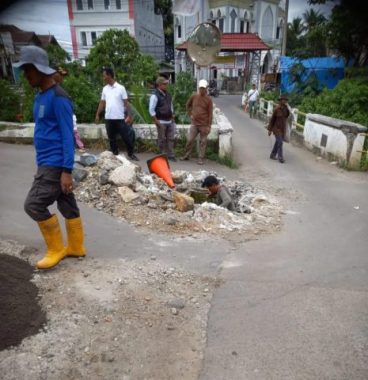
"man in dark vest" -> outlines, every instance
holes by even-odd
[[[165,77],[159,77],[156,81],[157,87],[155,91],[151,96],[149,106],[149,112],[153,119],[157,129],[158,141],[158,145],[161,153],[167,154],[169,160],[176,161],[174,150],[174,141],[176,129],[176,125],[174,119],[174,113],[171,95],[167,91],[167,86],[169,82]]]

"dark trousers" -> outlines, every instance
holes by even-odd
[[[283,159],[283,137],[281,136],[275,136],[276,140],[270,156],[276,158],[276,155],[278,159]]]
[[[120,135],[122,139],[126,146],[128,155],[131,156],[134,152],[134,146],[130,137],[131,135],[130,131],[131,127],[126,124],[124,120],[116,119],[118,120],[112,119],[106,119],[105,122],[106,130],[109,141],[110,147],[111,152],[115,155],[119,154],[118,146],[117,141],[117,135]]]
[[[60,181],[62,172],[62,168],[44,167],[38,167],[32,186],[25,201],[24,206],[25,211],[31,218],[37,222],[43,221],[48,219],[52,216],[48,209],[56,200],[57,204],[57,208],[66,219],[73,219],[79,217],[80,213],[73,193],[68,194],[62,193]]]
[[[156,125],[158,140],[158,146],[161,153],[165,153],[169,157],[173,157],[175,156],[174,149],[174,145],[176,129],[176,124],[172,121],[173,122],[162,124]]]

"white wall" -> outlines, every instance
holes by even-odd
[[[303,133],[305,146],[309,149],[314,150],[320,150],[320,154],[325,157],[335,159],[341,163],[344,163],[351,167],[358,167],[362,155],[358,151],[362,151],[365,137],[360,135],[366,131],[365,127],[358,124],[332,118],[320,115],[308,114],[306,120]],[[326,142],[325,146],[322,145],[324,139]]]

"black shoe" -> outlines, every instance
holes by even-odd
[[[272,155],[271,154],[270,159],[275,160],[276,160],[278,159],[274,156]]]
[[[185,161],[189,160],[189,156],[184,156],[180,158],[181,161]]]
[[[128,156],[131,160],[135,161],[139,161],[139,158],[133,154]]]
[[[282,158],[280,158],[279,161],[281,163],[285,163],[285,160]]]
[[[175,162],[178,160],[173,156],[172,157],[168,157],[168,160]]]

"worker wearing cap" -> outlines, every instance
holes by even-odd
[[[161,153],[167,154],[169,160],[176,161],[174,150],[174,142],[176,130],[176,125],[174,119],[174,112],[171,94],[167,90],[167,86],[169,82],[165,77],[158,77],[156,81],[157,88],[151,96],[149,104],[149,112],[153,119],[157,129],[158,141],[158,146]]]
[[[49,67],[49,62],[47,54],[43,49],[34,46],[21,47],[20,61],[13,66],[22,68],[26,78],[31,86],[41,88],[34,101],[33,116],[35,122],[34,139],[34,144],[36,152],[37,170],[32,186],[27,196],[24,206],[26,212],[39,226],[47,247],[46,256],[36,264],[38,269],[47,269],[57,265],[65,256],[85,257],[85,250],[83,242],[83,228],[79,210],[73,192],[72,174],[74,159],[73,110],[73,104],[66,92],[54,82],[53,75],[56,71]],[[49,212],[48,207],[56,201],[59,212],[64,216],[68,238],[68,244],[65,248],[57,215]]]
[[[285,162],[283,154],[283,143],[287,126],[287,120],[290,114],[287,104],[287,99],[286,95],[281,95],[278,100],[279,100],[279,104],[275,108],[269,122],[268,128],[268,134],[269,136],[273,133],[275,137],[275,142],[272,150],[270,155],[270,159],[277,160],[281,163]]]
[[[188,113],[191,118],[191,123],[188,142],[187,142],[184,155],[181,159],[184,160],[189,160],[195,140],[198,134],[200,136],[198,164],[203,166],[207,142],[207,137],[211,130],[213,111],[213,104],[212,100],[207,93],[208,82],[203,79],[199,81],[199,88],[198,93],[193,94],[187,102],[186,107]]]

